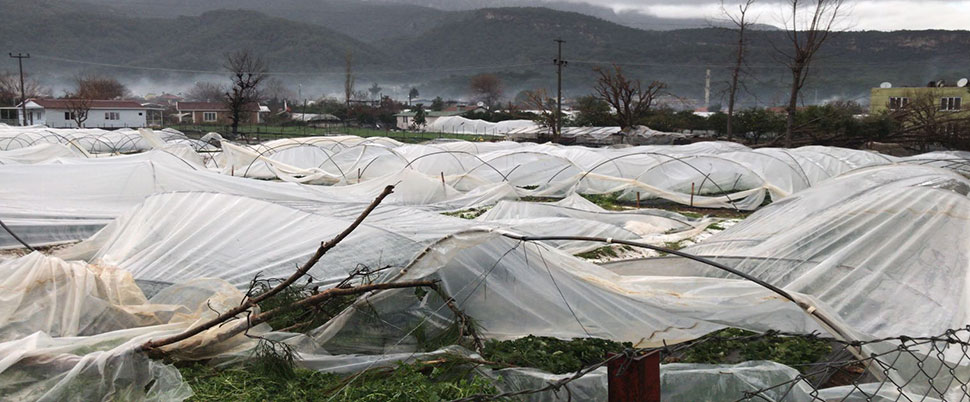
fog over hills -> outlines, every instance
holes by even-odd
[[[199,80],[225,79],[219,72],[225,52],[248,48],[266,59],[274,75],[293,87],[302,84],[308,94],[338,93],[341,89],[345,54],[352,52],[359,87],[378,82],[388,95],[403,97],[410,86],[418,87],[423,96],[466,97],[469,76],[493,71],[505,80],[506,96],[512,98],[519,90],[554,86],[555,37],[565,39],[565,59],[569,61],[563,82],[567,97],[589,93],[593,82],[593,67],[617,63],[637,79],[666,81],[675,95],[696,99],[702,97],[705,70],[711,69],[715,103],[723,87],[734,50],[735,33],[719,28],[660,30],[638,29],[590,14],[535,7],[513,7],[478,9],[436,0],[325,0],[237,1],[143,0],[31,1],[0,0],[0,9],[5,10],[4,24],[0,24],[0,43],[5,51],[30,52],[34,57],[26,63],[29,72],[56,89],[73,74],[94,70],[118,76],[136,90],[164,86],[175,92]],[[807,103],[837,97],[864,100],[870,88],[884,81],[916,86],[940,78],[952,81],[970,74],[970,31],[844,32],[834,37],[818,60],[804,96]],[[784,45],[784,32],[761,30],[752,32],[745,104],[774,105],[785,96],[789,79],[774,47]],[[527,3],[531,0],[495,0],[498,5]],[[561,3],[566,6],[587,7],[581,4]],[[7,64],[0,71],[17,67]]]

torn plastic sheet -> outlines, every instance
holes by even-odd
[[[780,329],[804,333],[823,330],[794,304],[754,284],[743,280],[653,277],[622,277],[540,243],[521,243],[492,232],[465,232],[440,240],[404,268],[394,280],[439,279],[445,292],[455,299],[458,307],[481,324],[483,336],[496,339],[512,339],[531,334],[563,338],[594,337],[631,342],[642,347],[674,343],[695,338],[726,326],[762,331]],[[336,318],[312,333],[319,343],[333,353],[391,353],[412,350],[418,342],[413,333],[420,327],[427,333],[443,330],[453,322],[451,314],[435,296],[417,297],[413,291],[382,291],[360,301]],[[373,313],[381,317],[380,322],[373,322]]]

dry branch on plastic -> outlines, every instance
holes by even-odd
[[[254,326],[272,319],[280,314],[293,309],[311,308],[335,297],[360,294],[375,290],[421,287],[431,287],[438,290],[434,281],[412,281],[389,283],[368,284],[353,286],[345,285],[319,292],[288,305],[252,315],[251,309],[261,302],[273,297],[307,275],[308,271],[330,250],[350,235],[377,206],[389,195],[393,192],[394,186],[387,186],[383,191],[347,228],[332,239],[322,243],[311,258],[286,279],[267,291],[255,296],[246,298],[237,306],[204,323],[172,336],[146,342],[140,346],[141,350],[156,356],[165,354],[159,348],[183,341],[214,327],[221,325],[244,314],[248,315],[247,319],[238,321],[235,325],[219,335],[218,340],[222,341],[245,331]]]

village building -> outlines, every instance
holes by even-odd
[[[970,106],[965,103],[970,100],[970,90],[965,79],[957,82],[957,85],[947,85],[942,81],[932,82],[928,86],[918,87],[893,87],[887,83],[880,87],[871,89],[870,100],[870,114],[875,114],[904,109],[918,100],[932,103],[937,106],[940,112],[966,113],[970,110]]]
[[[4,115],[17,124],[23,121],[24,108],[26,110],[26,125],[44,125],[54,128],[78,128],[78,123],[76,117],[79,113],[86,114],[86,118],[80,118],[82,127],[111,128],[136,127],[148,127],[148,120],[149,108],[135,101],[117,100],[87,100],[65,99],[28,99],[24,105],[4,108]]]
[[[175,107],[181,123],[206,124],[213,124],[224,125],[231,124],[231,115],[229,107],[225,103],[217,102],[176,102]],[[265,114],[270,112],[269,108],[255,103],[250,103],[243,108],[243,114],[241,123],[253,124],[257,124],[261,123]]]

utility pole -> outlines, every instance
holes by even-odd
[[[709,112],[711,110],[707,110],[710,106],[710,88],[711,70],[707,68],[706,73],[705,85],[704,98],[704,108]]]
[[[558,45],[558,57],[554,61],[557,67],[557,114],[555,118],[554,137],[558,137],[561,133],[562,125],[562,68],[568,63],[562,59],[562,43],[565,43],[560,37],[554,40]]]
[[[21,104],[22,114],[22,125],[25,126],[27,125],[27,119],[25,103],[26,101],[25,96],[25,92],[23,70],[22,60],[26,58],[30,58],[29,53],[25,55],[20,53],[16,55],[12,53],[8,53],[9,57],[18,59],[20,79]]]

